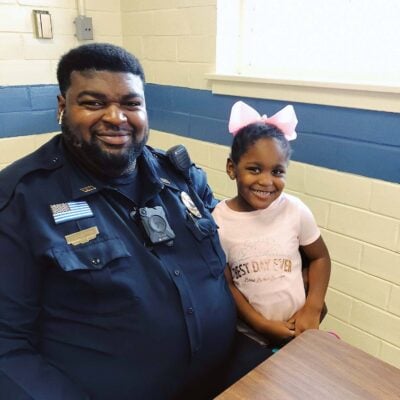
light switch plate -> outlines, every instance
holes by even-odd
[[[38,10],[33,10],[33,15],[35,31],[36,37],[42,39],[53,39],[52,24],[51,15],[48,11]]]

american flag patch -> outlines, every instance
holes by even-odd
[[[69,221],[93,216],[93,213],[90,207],[86,201],[78,201],[76,202],[61,203],[50,205],[50,207],[55,223],[58,224]]]

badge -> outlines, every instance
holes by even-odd
[[[93,239],[97,238],[96,237],[99,233],[97,226],[94,226],[89,228],[64,236],[68,244],[75,246],[77,245],[86,243]]]
[[[186,192],[182,191],[180,197],[181,195],[181,200],[189,212],[194,216],[198,218],[201,218],[202,216],[200,212],[189,195]]]

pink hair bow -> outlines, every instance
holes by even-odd
[[[240,129],[252,123],[260,122],[274,126],[281,130],[287,140],[290,141],[296,139],[297,135],[295,129],[298,122],[294,109],[292,105],[288,105],[272,116],[268,117],[265,115],[261,116],[258,112],[248,105],[241,101],[237,101],[233,106],[231,112],[229,123],[229,132],[235,136]]]

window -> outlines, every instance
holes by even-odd
[[[397,42],[400,35],[400,0],[218,0],[217,54],[216,65],[216,74],[227,74],[271,79],[384,86],[400,88],[400,47]]]

